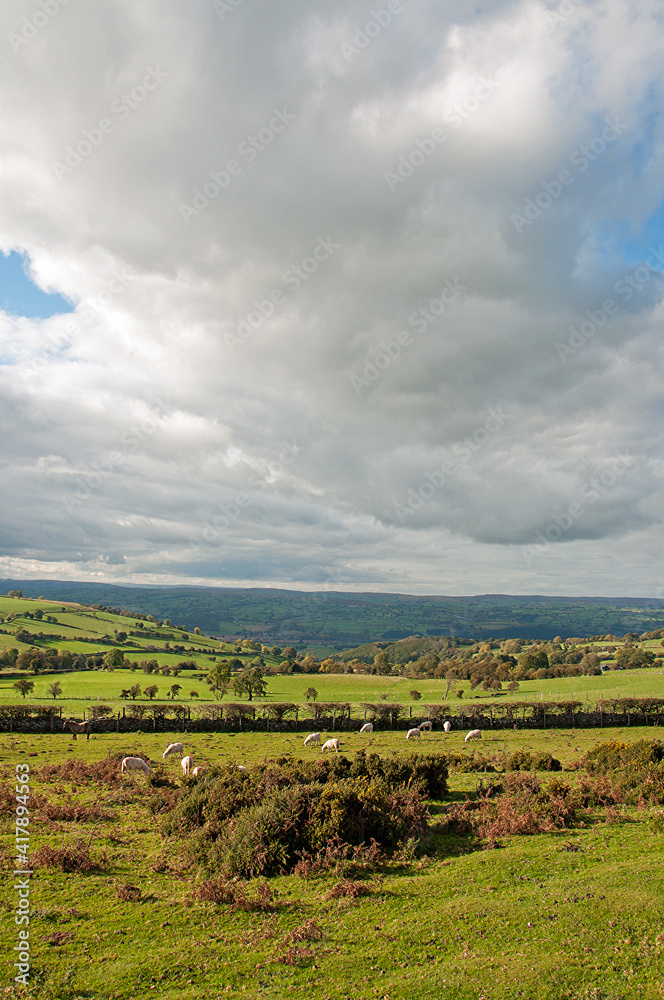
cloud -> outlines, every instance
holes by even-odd
[[[655,5],[604,0],[563,15],[535,0],[499,3],[485,13],[466,3],[403,2],[368,28],[373,9],[311,0],[282,7],[248,0],[221,14],[212,3],[147,2],[138,9],[124,2],[66,5],[32,36],[23,8],[13,2],[0,11],[0,27],[9,40],[6,64],[13,97],[0,111],[8,144],[0,248],[28,253],[37,282],[76,303],[73,314],[38,320],[0,316],[6,502],[0,567],[6,576],[48,573],[82,579],[245,582],[427,592],[621,592],[648,595],[660,584],[654,556],[661,526],[661,246],[654,240],[652,266],[633,258],[633,247],[664,198],[656,154],[661,143],[661,20]],[[573,503],[584,509],[554,541],[545,533]],[[540,532],[549,546],[528,564],[520,550],[537,545]],[[597,500],[582,494],[604,475]]]

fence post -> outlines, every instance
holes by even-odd
[[[333,731],[335,731],[336,727],[336,709],[333,709]]]
[[[119,727],[120,713],[118,710],[116,721],[116,732],[119,732]]]

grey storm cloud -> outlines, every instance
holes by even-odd
[[[154,582],[207,582],[442,592],[622,593],[649,595],[663,585],[654,558],[661,536],[661,336],[663,248],[657,243],[637,259],[632,248],[663,199],[656,157],[662,141],[661,18],[656,4],[612,0],[556,6],[533,0],[476,5],[415,0],[371,4],[205,0],[52,4],[32,9],[13,0],[0,10],[5,86],[1,249],[27,252],[36,284],[73,301],[73,313],[35,321],[0,313],[4,503],[1,564],[4,574]]]

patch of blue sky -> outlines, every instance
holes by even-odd
[[[636,234],[625,220],[603,220],[598,229],[596,245],[597,257],[602,264],[609,268],[622,265],[635,266],[647,260],[651,270],[664,272],[664,203],[649,217]]]
[[[75,306],[57,293],[48,293],[39,288],[30,277],[30,264],[28,256],[12,250],[8,255],[0,252],[0,310],[14,316],[44,319],[54,315],[72,313]]]

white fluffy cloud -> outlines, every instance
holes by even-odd
[[[0,111],[6,141],[0,249],[29,253],[36,283],[77,303],[73,314],[38,321],[0,315],[4,481],[2,574],[140,582],[209,582],[432,592],[658,594],[664,584],[655,560],[661,535],[661,341],[663,248],[643,242],[646,225],[663,201],[660,55],[664,30],[656,4],[613,0],[556,7],[532,0],[496,3],[486,12],[467,4],[412,0],[362,7],[350,2],[235,3],[107,0],[94,5],[51,3],[43,7],[9,2],[0,12],[8,91]]]

